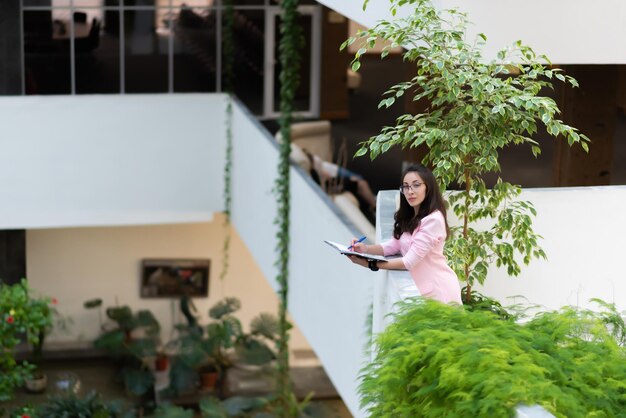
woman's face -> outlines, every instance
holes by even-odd
[[[408,172],[404,177],[402,187],[402,191],[405,198],[409,205],[417,211],[420,205],[424,200],[426,195],[427,189],[421,177],[415,172]]]

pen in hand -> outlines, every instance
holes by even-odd
[[[348,247],[348,250],[352,250],[354,244],[360,243],[364,241],[366,238],[366,236],[363,236],[360,238],[355,242]]]

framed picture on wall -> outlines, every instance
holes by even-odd
[[[170,297],[179,297],[183,295],[187,295],[191,297],[208,297],[208,292],[210,265],[210,260],[206,259],[143,259],[141,265],[141,297],[149,298]]]

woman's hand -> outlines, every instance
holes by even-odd
[[[347,255],[348,258],[354,263],[360,265],[364,267],[369,267],[368,262],[366,259],[359,257],[351,255]]]
[[[357,241],[359,240],[355,238],[354,237],[351,241],[351,250],[355,252],[363,253],[367,253],[367,245]]]

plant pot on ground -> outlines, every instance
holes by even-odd
[[[24,379],[24,386],[26,390],[31,393],[42,393],[46,390],[47,386],[47,375],[37,368],[31,375],[30,377]]]
[[[277,333],[277,321],[271,314],[261,314],[251,322],[250,333],[243,332],[241,321],[233,314],[242,306],[237,298],[225,298],[214,305],[209,311],[210,323],[205,326],[200,326],[190,297],[184,296],[181,300],[181,310],[187,320],[187,324],[180,324],[176,327],[181,335],[168,344],[176,352],[170,375],[172,392],[179,393],[188,391],[190,387],[206,387],[215,384],[215,392],[218,397],[223,397],[227,371],[235,364],[252,364],[256,368],[267,364],[276,358],[274,351],[269,347],[274,344]]]
[[[114,324],[114,328],[106,330],[103,326],[103,332],[94,342],[95,347],[103,349],[118,362],[125,387],[130,394],[137,396],[141,396],[150,392],[154,384],[154,375],[148,360],[157,356],[157,348],[159,341],[160,325],[152,313],[147,310],[141,310],[133,313],[130,307],[126,306],[106,308],[106,315]],[[87,302],[86,308],[100,307],[99,303],[89,307]]]
[[[158,372],[163,372],[168,370],[169,368],[169,356],[166,354],[162,353],[158,353],[155,359],[155,371]]]
[[[202,365],[198,370],[199,382],[199,387],[201,391],[205,392],[216,391],[218,384],[220,374],[216,366],[212,364]]]

